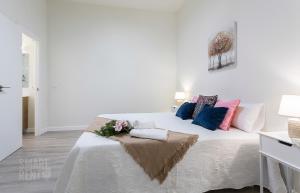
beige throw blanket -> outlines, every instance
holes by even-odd
[[[162,141],[148,139],[135,138],[128,135],[116,136],[111,137],[111,139],[119,141],[122,145],[127,153],[143,168],[145,172],[151,179],[151,180],[156,179],[162,184],[168,175],[168,172],[183,158],[185,154],[192,145],[198,141],[198,135],[185,134],[169,131],[168,135],[168,141]],[[110,121],[110,119],[107,119],[98,117],[91,125],[87,130],[92,132],[97,129],[99,129],[106,123]]]

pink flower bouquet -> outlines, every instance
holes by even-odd
[[[133,130],[133,128],[129,122],[124,120],[113,120],[107,123],[102,127],[98,130],[93,131],[98,135],[108,137],[117,135],[121,134],[125,134],[129,133],[132,128]]]

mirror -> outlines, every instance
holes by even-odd
[[[29,54],[25,53],[21,54],[23,55],[23,66],[22,81],[22,87],[25,88],[29,88]]]

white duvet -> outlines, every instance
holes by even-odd
[[[137,120],[142,121],[154,121],[157,127],[180,132],[195,134],[199,134],[199,139],[197,143],[189,149],[183,160],[178,163],[171,171],[165,182],[161,185],[156,181],[151,181],[141,168],[124,150],[122,146],[118,142],[97,136],[92,133],[83,133],[73,148],[67,160],[56,186],[54,193],[202,193],[211,190],[229,188],[239,189],[245,187],[259,184],[259,140],[257,134],[252,134],[236,129],[232,129],[228,131],[216,130],[218,131],[210,131],[201,127],[191,124],[191,120],[184,121],[174,116],[174,113],[151,113],[147,114],[125,114],[101,115],[101,117],[133,121]]]

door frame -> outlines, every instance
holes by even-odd
[[[34,132],[35,136],[38,136],[42,134],[42,132],[40,124],[40,107],[39,93],[40,87],[40,41],[38,37],[33,33],[22,26],[21,27],[21,35],[23,34],[29,37],[35,41],[36,43],[35,54],[36,52],[35,61],[36,61],[35,66],[35,72],[34,77],[35,81],[34,90],[34,106],[35,104],[34,111],[34,126],[35,124]]]

